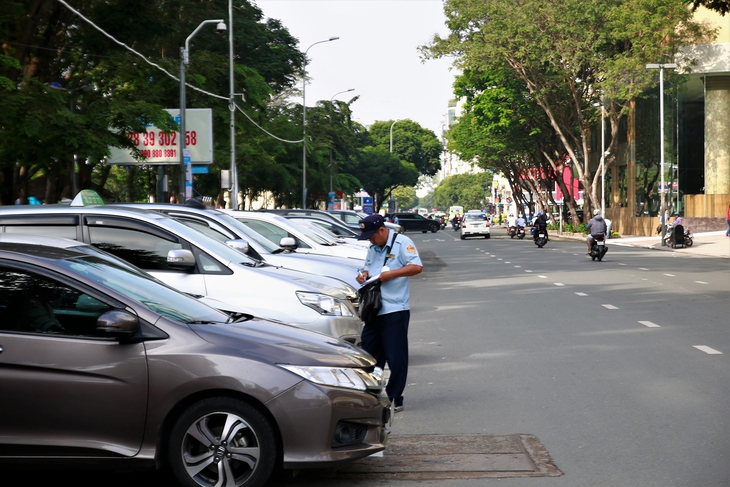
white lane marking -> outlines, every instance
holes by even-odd
[[[638,323],[642,324],[647,327],[660,327],[660,325],[658,325],[649,321],[638,321]]]
[[[639,268],[639,270],[649,271],[648,270],[650,269],[644,268]]]
[[[531,273],[534,271],[530,270],[525,270],[525,272]]]
[[[585,293],[579,292],[574,293],[579,296],[587,296],[587,294]]]
[[[555,283],[553,284],[560,287],[561,286],[565,286],[565,284],[561,283]]]
[[[623,266],[628,265],[624,263],[618,263],[618,265],[622,265]]]
[[[708,354],[722,354],[722,352],[718,351],[707,346],[701,345],[695,345],[693,347]]]
[[[507,261],[503,262],[506,264],[511,264],[511,262]]]
[[[537,276],[540,278],[547,279],[547,276],[541,275]]]
[[[608,309],[619,309],[619,308],[610,304],[602,304],[602,306]]]
[[[516,268],[521,268],[521,266],[517,265],[513,266]]]
[[[498,258],[497,260],[502,261],[503,259],[502,258]]]
[[[695,283],[704,284],[708,284],[707,282],[701,281],[694,281]]]
[[[666,273],[662,275],[664,275],[670,277],[675,277],[675,275]]]

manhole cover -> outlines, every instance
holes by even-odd
[[[532,477],[562,476],[562,472],[553,464],[547,451],[534,435],[518,434],[516,435],[391,435],[387,447],[382,456],[372,456],[352,463],[334,473],[336,478],[424,480]]]

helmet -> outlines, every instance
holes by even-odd
[[[594,217],[595,215],[599,215],[600,214],[600,210],[598,209],[594,209],[593,213]]]
[[[539,216],[544,216],[544,212],[540,211],[538,215]]]

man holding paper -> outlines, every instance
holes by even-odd
[[[408,343],[407,336],[410,316],[409,305],[409,277],[422,273],[422,264],[416,248],[411,239],[401,234],[397,234],[384,226],[385,220],[381,215],[373,214],[360,221],[361,234],[357,239],[371,241],[363,270],[357,275],[357,281],[362,284],[371,276],[377,276],[381,283],[382,306],[376,318],[366,322],[362,334],[362,347],[376,359],[378,367],[384,368],[386,361],[391,372],[386,391],[397,413],[403,410],[403,393],[406,384],[408,367]]]

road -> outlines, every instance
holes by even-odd
[[[611,244],[603,262],[590,262],[582,242],[551,241],[541,250],[530,241],[506,238],[504,229],[496,228],[493,238],[461,241],[451,229],[433,234],[409,233],[419,250],[426,270],[411,280],[410,370],[404,412],[397,415],[392,426],[392,437],[411,435],[533,435],[537,437],[562,475],[553,477],[420,481],[432,487],[520,486],[579,487],[597,486],[626,487],[730,486],[730,282],[729,259],[699,258]],[[367,472],[355,480],[321,472],[307,472],[291,480],[270,483],[287,487],[412,486],[414,481],[370,478]],[[114,475],[114,483],[103,472],[104,485],[173,485],[158,474],[142,473]]]

